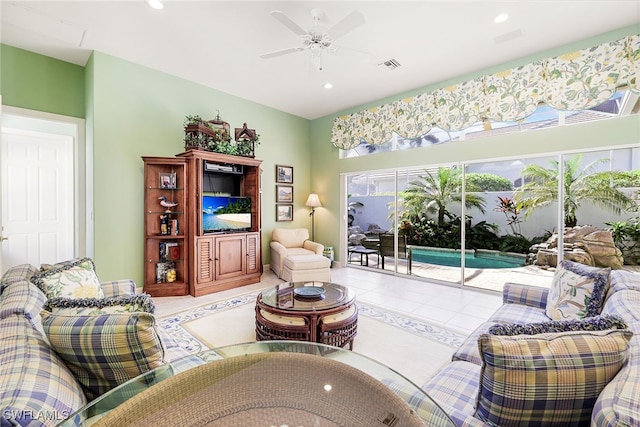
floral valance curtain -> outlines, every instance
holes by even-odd
[[[582,110],[594,107],[608,100],[620,86],[629,86],[631,90],[640,91],[640,35],[632,35],[609,43],[543,60],[432,91],[367,110],[336,118],[333,123],[332,142],[337,148],[350,149],[359,145],[363,140],[371,144],[381,144],[391,140],[393,131],[408,138],[424,135],[434,126],[451,131],[462,130],[484,119],[496,121],[517,121],[531,115],[542,102],[560,110]]]

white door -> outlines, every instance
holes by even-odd
[[[37,266],[43,263],[52,263],[73,258],[74,250],[74,223],[73,158],[74,142],[71,136],[8,128],[3,127],[0,142],[0,168],[2,224],[2,236],[6,239],[1,242],[2,255],[1,260],[2,271],[10,266],[27,263]]]

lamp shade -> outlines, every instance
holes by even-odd
[[[322,205],[319,199],[318,194],[314,193],[310,193],[307,200],[305,206],[311,207],[313,208],[318,207],[322,207]]]

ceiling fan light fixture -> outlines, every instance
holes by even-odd
[[[264,59],[272,58],[287,54],[298,52],[306,50],[310,52],[312,67],[321,72],[323,68],[323,57],[325,54],[335,54],[346,48],[340,47],[333,45],[334,41],[364,24],[365,20],[364,16],[359,12],[352,12],[327,30],[323,29],[319,22],[325,17],[323,10],[317,9],[312,9],[311,13],[314,23],[312,27],[306,30],[290,19],[284,12],[275,10],[271,12],[272,16],[291,31],[300,37],[302,43],[297,47],[292,47],[263,54],[259,56]]]

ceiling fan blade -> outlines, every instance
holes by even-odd
[[[281,50],[271,52],[263,54],[260,55],[260,58],[267,59],[284,55],[297,52],[304,50],[303,48],[299,47],[295,47],[293,48],[289,48]]]
[[[307,32],[294,22],[286,15],[281,11],[271,11],[271,15],[297,35],[302,36],[307,34]]]
[[[341,37],[355,29],[365,23],[365,18],[359,11],[354,11],[348,15],[328,30],[327,32],[334,41]]]

